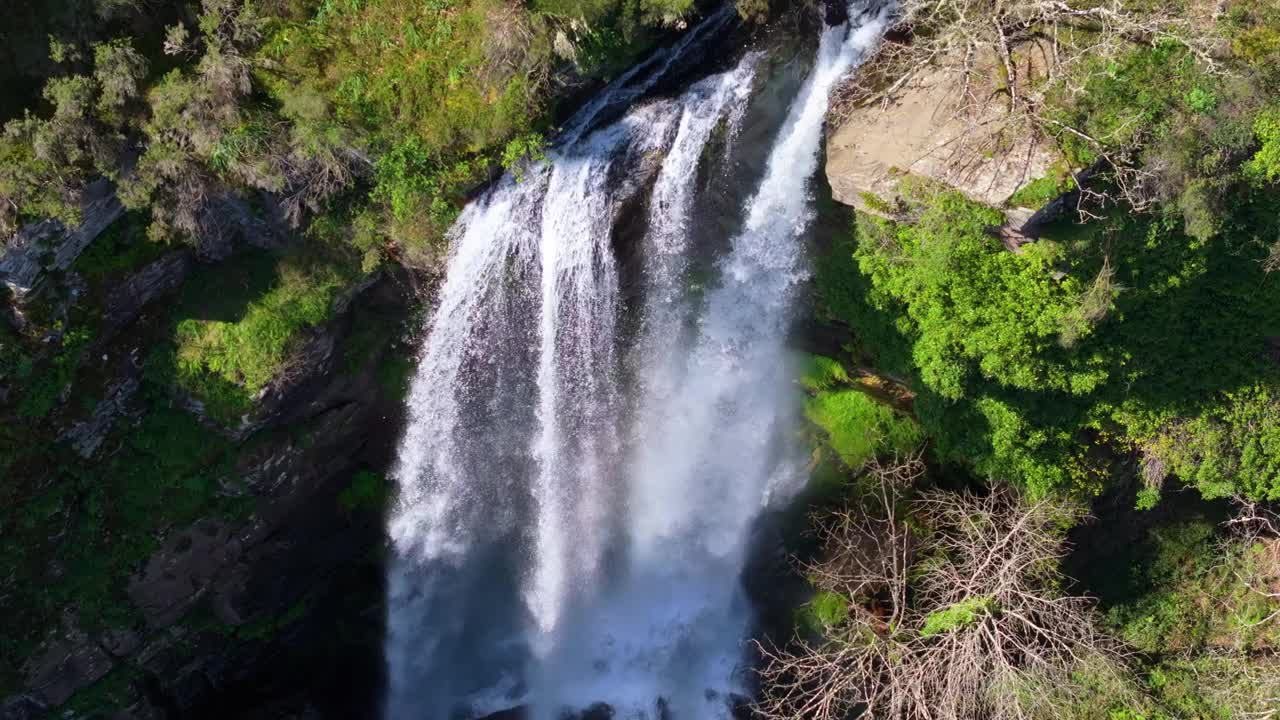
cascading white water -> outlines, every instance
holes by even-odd
[[[580,113],[565,141],[517,179],[508,177],[466,209],[451,233],[451,258],[411,391],[409,423],[395,470],[401,496],[388,524],[393,548],[388,610],[389,719],[447,718],[468,705],[472,713],[526,702],[537,719],[603,701],[621,718],[670,716],[678,719],[728,717],[728,694],[748,691],[740,676],[750,619],[740,580],[750,528],[775,494],[794,485],[800,465],[785,442],[796,411],[784,345],[798,288],[806,275],[802,234],[813,216],[807,184],[814,173],[830,88],[882,33],[883,16],[824,30],[815,60],[769,152],[766,169],[705,298],[688,291],[698,171],[717,128],[731,127],[748,103],[760,54],[747,54],[733,70],[696,82],[677,98],[641,105],[607,128],[586,133],[593,118],[620,97],[633,102],[635,89],[621,86]],[[639,324],[632,337],[623,337],[620,268],[611,243],[620,210],[641,189],[634,180],[654,157],[662,158],[650,194],[641,256]],[[729,21],[722,11],[689,36]],[[663,74],[679,47],[657,64]]]

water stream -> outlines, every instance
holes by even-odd
[[[547,158],[505,178],[466,209],[452,230],[447,276],[424,340],[409,400],[410,418],[395,472],[401,495],[388,523],[394,554],[389,577],[387,717],[393,720],[470,717],[521,704],[538,720],[604,702],[621,718],[721,718],[750,690],[747,644],[753,618],[741,581],[752,524],[770,504],[788,498],[803,480],[803,460],[793,449],[797,400],[785,342],[807,274],[804,234],[813,214],[809,182],[815,173],[830,89],[880,37],[884,14],[854,12],[852,25],[824,29],[803,80],[771,124],[771,142],[763,148],[739,140],[742,123],[770,115],[752,104],[758,90],[787,65],[748,51],[730,68],[696,81],[673,97],[640,99],[673,68],[732,21],[719,11],[679,43],[630,72],[584,108]],[[754,153],[764,160],[728,237],[701,219],[703,205],[731,192],[732,172],[708,173]],[[643,227],[632,268],[618,255],[624,217],[639,206]],[[599,128],[605,109],[626,105],[621,118]],[[710,267],[698,260],[710,246],[720,250]]]

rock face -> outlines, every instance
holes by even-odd
[[[0,720],[47,720],[68,713],[83,691],[113,685],[112,700],[94,704],[92,716],[124,720],[303,718],[375,718],[378,714],[383,626],[382,497],[363,497],[359,505],[342,497],[357,471],[381,472],[390,466],[404,405],[385,368],[409,350],[392,347],[400,331],[389,330],[375,343],[355,335],[372,327],[399,329],[412,298],[405,276],[385,273],[351,291],[329,323],[313,329],[291,371],[271,384],[242,435],[234,466],[220,481],[220,494],[241,499],[250,510],[244,516],[212,516],[166,531],[160,546],[121,588],[140,619],[113,627],[78,627],[76,607],[65,608],[65,620],[24,663],[25,686],[20,694],[0,700]],[[157,260],[119,285],[107,319],[123,326],[146,302],[180,283],[192,253],[183,251]],[[125,373],[88,417],[63,435],[79,453],[92,456],[112,423],[127,413],[140,382]]]
[[[72,696],[75,691],[102,678],[112,669],[114,662],[103,648],[75,625],[74,617],[69,616],[64,619],[63,626],[45,643],[44,652],[30,659],[26,668],[31,696],[38,699],[43,705],[60,705]]]
[[[123,214],[124,209],[114,192],[114,187],[107,179],[99,179],[85,186],[81,203],[81,225],[69,230],[60,221],[48,220],[23,228],[12,241],[0,260],[0,277],[18,304],[39,290],[42,282],[50,271],[65,271],[95,238]]]
[[[84,458],[89,458],[94,455],[111,429],[117,417],[128,413],[130,402],[140,387],[138,379],[131,377],[117,382],[108,388],[105,399],[99,402],[88,419],[77,423],[60,437],[59,441],[68,442],[75,451]]]
[[[990,88],[967,86],[961,72],[940,68],[921,72],[883,105],[877,103],[856,108],[833,131],[828,141],[826,172],[836,200],[864,211],[883,214],[881,203],[894,204],[898,180],[907,173],[948,184],[974,199],[1001,208],[1017,190],[1031,180],[1044,176],[1057,159],[1053,145],[1026,126],[1010,119],[1005,95]],[[1038,68],[1044,68],[1041,46],[1031,43],[1020,48],[1014,61],[1029,68],[1028,77],[1034,79]],[[988,61],[989,75],[995,77],[995,63]]]
[[[147,265],[126,279],[108,293],[103,308],[102,327],[97,336],[99,344],[105,343],[136,319],[143,308],[161,297],[177,290],[189,275],[193,264],[191,250],[183,249],[171,252]]]

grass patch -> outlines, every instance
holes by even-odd
[[[254,396],[285,368],[303,330],[329,320],[335,298],[355,280],[355,272],[343,264],[301,255],[277,256],[257,251],[229,261],[187,284],[174,314],[172,342],[156,350],[149,360],[153,373],[204,403],[210,417],[231,425],[251,409]]]

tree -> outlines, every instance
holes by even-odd
[[[1059,563],[1065,552],[1062,534],[1081,514],[1058,499],[1029,501],[1008,485],[996,485],[985,495],[930,490],[910,499],[911,490],[924,474],[924,465],[917,457],[889,464],[872,463],[869,473],[870,489],[861,502],[815,518],[823,556],[803,568],[824,597],[843,597],[849,611],[823,614],[831,621],[820,638],[802,638],[785,647],[761,644],[764,662],[759,716],[771,719],[839,720],[862,708],[868,717],[949,719],[1060,717],[1092,706],[1121,707],[1137,699],[1127,680],[1125,658],[1118,644],[1096,629],[1096,617],[1089,600],[1064,594]]]

